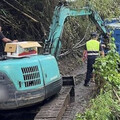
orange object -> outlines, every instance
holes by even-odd
[[[84,62],[87,58],[87,51],[85,50],[84,49],[82,61]]]

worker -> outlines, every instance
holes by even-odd
[[[1,25],[0,28],[0,55],[1,57],[4,53],[4,50],[3,43],[12,42],[12,40],[11,40],[8,38],[7,38],[3,35]],[[17,42],[19,40],[14,40],[14,42]]]
[[[85,81],[84,86],[89,86],[89,82],[92,77],[93,65],[95,63],[95,59],[101,54],[103,56],[104,56],[104,52],[101,45],[99,41],[96,40],[98,40],[98,36],[97,32],[95,32],[91,34],[91,39],[90,40],[86,42],[85,49],[83,53],[83,60],[87,59],[87,70],[86,77]]]

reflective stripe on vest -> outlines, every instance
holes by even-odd
[[[96,40],[89,40],[87,43],[86,41],[86,45],[87,51],[99,51],[100,47],[100,42],[99,42]]]

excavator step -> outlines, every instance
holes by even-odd
[[[75,85],[74,78],[73,76],[63,76],[62,78],[63,82],[63,86],[71,86],[69,85],[74,86]]]
[[[66,77],[62,77],[63,82],[63,86],[60,92],[51,102],[47,103],[42,107],[41,108],[40,110],[35,117],[34,120],[61,120],[64,113],[67,107],[71,101],[74,95],[75,95],[74,90],[74,77],[72,76],[66,76],[68,77],[64,76]]]
[[[68,87],[62,87],[62,88],[58,96],[48,103],[46,103],[43,107],[42,106],[40,110],[35,117],[34,120],[61,120],[62,117],[67,107],[70,102],[70,93],[72,86],[70,87],[66,86]]]
[[[75,96],[75,92],[74,88],[75,84],[75,81],[73,76],[65,76],[63,77],[62,78],[63,82],[63,86],[71,86],[72,87],[71,90],[70,95],[74,97]]]

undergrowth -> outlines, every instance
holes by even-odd
[[[106,56],[105,57],[101,57],[97,58],[95,63],[94,65],[95,81],[98,88],[99,93],[96,98],[92,99],[89,106],[86,111],[85,113],[81,114],[77,114],[77,116],[76,120],[120,120],[120,73],[119,69],[120,57],[118,53],[116,51],[116,47],[114,43],[114,39],[110,38],[111,39],[111,43],[109,44],[110,48],[110,50]]]

